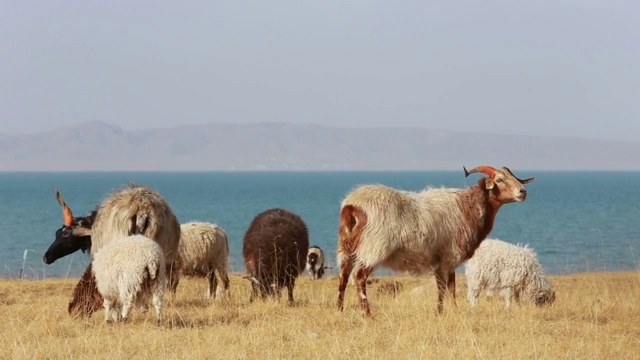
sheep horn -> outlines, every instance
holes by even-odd
[[[64,201],[58,189],[56,189],[56,198],[58,202],[59,202],[63,209],[63,213],[64,225],[68,227],[72,226],[73,222],[73,215],[71,210]]]
[[[504,166],[503,165],[503,169],[504,169],[512,176],[516,179],[522,184],[530,183],[530,182],[534,180],[534,177],[529,178],[525,179],[521,179],[515,176],[511,170],[508,167]]]
[[[495,173],[496,169],[490,166],[479,166],[468,171],[463,165],[463,168],[465,173],[465,177],[467,177],[471,174],[481,172],[491,176]]]

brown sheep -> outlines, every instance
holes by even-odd
[[[263,300],[267,294],[280,297],[280,288],[285,285],[288,290],[288,298],[289,304],[293,304],[293,291],[296,279],[305,267],[309,243],[308,229],[301,217],[285,209],[273,208],[258,214],[252,221],[244,237],[243,248],[243,257],[248,274],[247,278],[251,280],[252,288],[250,303],[260,293]]]

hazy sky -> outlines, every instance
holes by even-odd
[[[640,141],[640,3],[635,1],[587,0],[563,1],[362,1],[358,0],[286,1],[114,1],[4,1],[0,13],[0,133],[36,132],[87,121],[103,121],[131,129],[211,122],[247,122],[280,121],[341,126],[416,126],[469,131],[570,135]]]

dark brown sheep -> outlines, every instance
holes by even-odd
[[[85,272],[78,283],[74,288],[72,300],[68,303],[68,313],[75,317],[82,317],[89,316],[103,307],[103,299],[98,291],[96,281],[92,271],[92,264],[90,263]]]
[[[296,278],[304,270],[309,244],[308,229],[301,217],[289,211],[279,208],[273,208],[258,214],[252,221],[244,237],[243,248],[243,257],[248,274],[247,278],[251,281],[252,287],[250,302],[252,302],[259,292],[263,299],[268,295],[280,297],[280,287],[287,286],[289,304],[293,304],[293,290]]]

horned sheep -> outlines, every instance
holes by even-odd
[[[157,242],[142,235],[133,235],[111,241],[95,253],[92,262],[92,271],[95,277],[98,291],[103,298],[105,321],[126,321],[134,303],[147,304],[151,301],[155,309],[157,323],[161,323],[164,291],[166,284],[166,270],[165,257],[162,249]]]
[[[224,293],[229,295],[229,280],[228,271],[229,251],[227,235],[224,230],[215,224],[204,222],[191,221],[180,225],[181,234],[181,238],[178,250],[178,255],[174,265],[173,273],[169,280],[171,292],[175,292],[178,285],[180,276],[199,277],[207,277],[209,285],[207,293],[207,297],[211,297],[215,298],[217,290],[218,282],[216,278],[216,272],[222,282]]]
[[[367,277],[378,267],[382,266],[398,271],[405,271],[414,274],[434,273],[438,291],[437,312],[442,313],[445,290],[455,299],[455,268],[471,257],[478,246],[492,230],[496,214],[503,204],[525,201],[527,193],[523,185],[531,182],[535,178],[519,179],[506,166],[499,170],[489,166],[480,166],[468,171],[463,167],[466,176],[475,173],[483,173],[489,176],[480,178],[476,185],[466,188],[428,188],[418,192],[405,191],[378,184],[361,185],[350,192],[342,201],[339,219],[337,261],[340,268],[337,304],[340,311],[344,308],[344,295],[351,272],[355,269],[356,284],[360,306],[366,316],[371,314],[366,292]]]
[[[491,292],[498,292],[503,296],[506,307],[510,307],[512,297],[518,302],[523,300],[534,302],[537,306],[550,305],[555,301],[555,289],[547,277],[535,254],[534,250],[526,245],[522,246],[511,244],[498,239],[487,239],[483,241],[470,259],[465,263],[465,274],[467,281],[467,289],[468,301],[472,307],[477,306],[480,292],[485,289]]]
[[[253,219],[245,234],[243,241],[243,256],[246,269],[248,273],[247,278],[251,281],[252,289],[250,297],[251,303],[259,292],[263,299],[268,295],[279,297],[281,287],[286,286],[288,290],[288,300],[290,305],[294,302],[293,291],[296,279],[305,266],[309,246],[307,226],[301,217],[287,210],[279,208],[272,208],[262,212]]]

